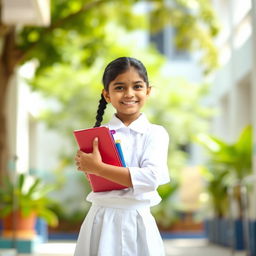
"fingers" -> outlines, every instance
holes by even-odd
[[[75,163],[77,167],[78,170],[81,170],[81,165],[80,167],[81,159],[81,155],[82,151],[78,150],[75,157]]]
[[[93,151],[98,150],[98,139],[96,136],[93,141]]]
[[[88,170],[95,169],[94,165],[95,165],[97,161],[101,161],[101,158],[98,147],[98,139],[96,136],[93,141],[93,152],[91,153],[84,153],[83,151],[79,150],[78,149],[75,158],[75,163],[77,167],[78,170],[81,170],[87,172]]]

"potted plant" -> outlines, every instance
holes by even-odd
[[[216,180],[214,187],[212,182],[208,182],[208,190],[214,200],[222,197],[226,198],[227,194],[227,186],[228,186],[238,206],[238,216],[235,220],[231,220],[233,223],[233,228],[234,232],[233,236],[235,240],[233,245],[234,249],[243,249],[244,245],[243,246],[242,225],[243,213],[244,211],[242,203],[241,187],[245,177],[252,173],[252,126],[248,125],[242,131],[237,140],[233,143],[228,143],[221,139],[210,135],[200,135],[195,139],[207,150],[208,156],[208,166],[215,177],[214,177],[213,181]],[[222,185],[223,194],[214,194],[213,191]],[[211,186],[214,190],[210,190]],[[214,202],[218,204],[218,200]],[[235,231],[239,229],[239,233]],[[221,216],[214,216],[217,218]],[[222,207],[220,204],[219,209]]]
[[[16,182],[12,182],[8,176],[0,189],[0,217],[2,218],[3,226],[3,237],[7,237],[28,238],[28,239],[33,238],[36,234],[35,229],[35,225],[37,217],[44,219],[49,225],[57,225],[58,221],[56,214],[49,208],[53,202],[49,197],[48,194],[53,188],[53,186],[45,185],[39,177],[34,179],[30,176],[25,174],[17,174]]]

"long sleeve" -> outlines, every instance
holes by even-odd
[[[139,162],[139,167],[129,167],[131,177],[133,185],[134,194],[137,194],[156,190],[159,185],[169,182],[169,175],[167,163],[168,150],[169,140],[169,136],[165,129],[161,126],[155,125],[151,129],[147,136]]]

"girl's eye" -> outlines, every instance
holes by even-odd
[[[114,90],[116,90],[118,91],[123,90],[123,86],[118,86],[114,88],[116,89]]]
[[[143,85],[137,84],[139,85],[135,85],[134,88],[137,89],[143,89],[145,87]]]

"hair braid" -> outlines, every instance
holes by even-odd
[[[100,98],[99,103],[96,117],[96,121],[94,127],[98,127],[100,126],[103,119],[104,112],[107,105],[107,102],[104,97],[102,93],[101,96],[101,100]]]

